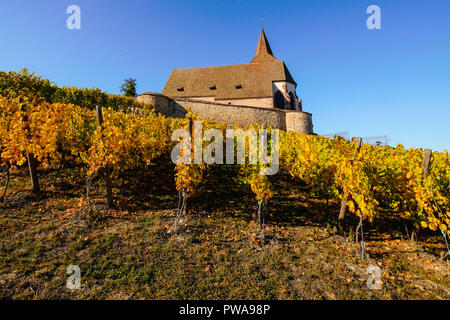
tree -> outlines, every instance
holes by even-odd
[[[125,79],[124,82],[120,88],[120,89],[124,96],[136,97],[136,79],[128,78],[129,79]]]

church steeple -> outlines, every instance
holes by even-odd
[[[276,59],[273,55],[273,54],[266,36],[263,28],[262,27],[261,31],[254,57],[251,61],[251,63],[254,62],[259,62],[271,60]]]

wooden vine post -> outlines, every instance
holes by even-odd
[[[110,168],[107,164],[104,170],[105,180],[106,190],[107,204],[110,210],[113,206],[113,200],[112,189],[111,176],[110,178],[111,172]],[[103,131],[103,118],[102,107],[98,105],[96,107],[97,121],[98,125],[100,128],[101,132],[104,132]],[[103,137],[103,133],[102,133],[102,137]]]
[[[187,205],[187,195],[186,191],[182,188],[179,192],[179,196],[178,207],[173,230],[175,235],[176,231],[177,233],[178,224],[184,212],[185,216],[188,212]],[[193,141],[193,120],[190,116],[187,120],[187,122],[188,130],[190,135],[191,141],[189,148],[191,148],[191,153],[192,151]],[[193,165],[195,164],[191,164],[189,165]],[[192,152],[191,154],[192,157]]]
[[[421,169],[424,177],[428,176],[429,170],[431,159],[432,153],[431,149],[426,149],[423,156]],[[411,240],[413,240],[417,239],[417,231],[415,227],[413,225],[413,229],[411,233]]]
[[[5,199],[10,180],[10,169],[11,169],[9,161],[6,161],[3,166],[3,169],[2,178],[6,180],[5,181],[4,188],[2,193],[0,196],[0,203],[6,202],[5,201]],[[0,165],[1,163],[1,159],[2,149],[0,149]],[[8,126],[6,131],[8,132],[9,130],[9,126]]]
[[[188,119],[188,130],[191,136],[191,144],[193,140],[192,141],[193,136],[192,138],[193,130],[193,120],[190,116]]]
[[[432,153],[431,149],[426,149],[423,156],[421,169],[424,177],[426,177],[428,174],[430,164],[431,160]],[[417,231],[413,224],[412,228],[411,235],[410,239],[413,240],[417,239]],[[406,231],[408,231],[407,229],[406,227]]]
[[[261,232],[261,238],[263,245],[265,242],[265,215],[266,203],[266,199],[265,201],[264,199],[259,202],[257,216]],[[264,145],[267,145],[267,135],[265,135],[262,137]],[[264,125],[263,123],[262,128],[267,134],[267,128],[265,124]]]
[[[1,195],[0,196],[0,203],[4,202],[5,200],[6,195],[8,187],[10,180],[10,166],[8,162],[7,161],[3,168],[3,173],[2,175],[5,180],[5,183],[3,191]]]
[[[191,146],[190,144],[191,152],[191,158],[192,164],[190,165],[194,166],[195,165],[193,159],[194,156],[193,149],[195,141],[194,142],[193,125],[193,120],[190,116],[188,119],[188,129],[191,139]],[[185,202],[184,207],[184,212],[186,215],[190,212],[189,211],[187,203],[187,195],[185,189],[184,191]]]
[[[424,153],[422,164],[422,171],[425,178],[428,174],[428,172],[430,164],[432,153],[432,152],[430,149],[426,149]]]
[[[432,151],[431,149],[426,149],[424,152],[424,154],[422,162],[422,167],[421,167],[424,178],[425,176],[426,178],[429,172],[429,169],[431,161]],[[416,228],[413,228],[411,235],[411,240],[413,240],[416,235],[416,230],[414,230]]]
[[[429,169],[431,162],[432,152],[430,149],[426,149],[424,153],[423,159],[422,162],[422,167],[423,177],[427,177],[429,173]],[[447,253],[443,256],[450,256],[450,247],[447,238],[447,234],[445,230],[440,229],[441,232],[445,242],[447,249]],[[442,223],[442,218],[441,221]],[[443,258],[442,256],[441,259]]]
[[[265,240],[265,204],[266,206],[265,200],[262,200],[258,205],[258,214],[257,212],[258,217],[258,221],[260,226],[261,234],[261,239],[264,244]]]
[[[349,199],[349,195],[350,194],[346,193],[343,198],[342,201],[339,215],[338,220],[341,221],[345,218],[344,217],[346,211],[347,203]],[[354,159],[357,154],[358,154],[362,145],[362,139],[361,137],[357,137],[353,139],[357,147],[356,150],[355,154],[353,156]]]
[[[30,174],[31,182],[33,188],[33,192],[36,196],[40,196],[40,187],[38,177],[37,169],[38,163],[33,153],[27,153],[26,155]],[[25,131],[27,132],[27,136],[28,142],[31,138],[31,133],[30,129],[28,116],[25,104],[23,104],[23,99],[18,97],[18,102],[20,114],[21,114],[22,120],[25,126]]]

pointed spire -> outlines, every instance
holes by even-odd
[[[268,54],[273,55],[273,53],[272,52],[263,28],[261,28],[261,32],[260,35],[258,42],[257,49],[256,47],[255,57],[261,54]]]
[[[274,58],[273,54],[266,36],[263,28],[261,28],[261,31],[256,50],[255,55],[251,62],[255,62],[255,61],[258,57],[263,58],[268,58],[265,56],[270,56]],[[257,59],[260,60],[262,59]]]

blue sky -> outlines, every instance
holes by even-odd
[[[402,142],[406,147],[424,147],[439,151],[450,148],[450,10],[450,0],[383,0],[236,1],[232,0],[182,1],[32,0],[0,2],[0,70],[17,70],[25,67],[61,85],[97,87],[111,93],[119,93],[119,87],[125,77],[137,78],[138,92],[153,91],[160,92],[173,68],[194,67],[246,63],[253,57],[263,19],[266,33],[275,56],[286,63],[298,85],[297,93],[303,100],[304,110],[313,113],[314,131],[320,134],[347,131],[352,136],[370,136],[387,135],[392,146]],[[73,3],[81,8],[81,30],[66,29],[66,8]],[[374,4],[381,8],[381,30],[370,30],[366,28],[367,7]]]

